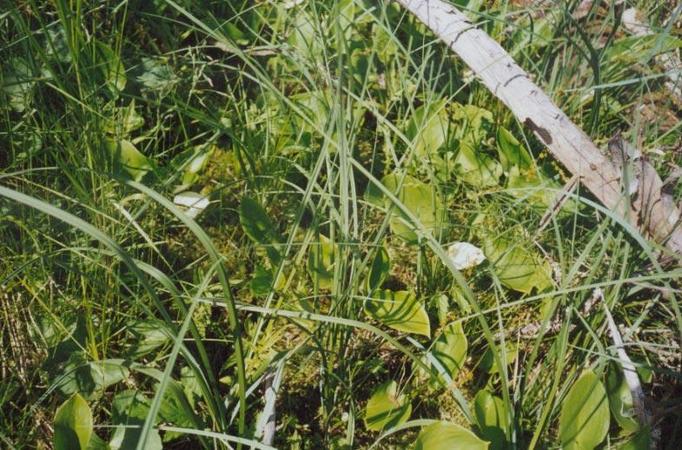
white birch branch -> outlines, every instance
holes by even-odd
[[[518,119],[542,141],[555,158],[569,171],[580,178],[582,183],[608,208],[636,225],[645,236],[651,237],[678,255],[682,255],[682,229],[679,225],[679,213],[675,206],[661,200],[660,190],[650,189],[643,190],[652,197],[630,203],[623,193],[621,182],[622,172],[600,151],[586,134],[570,120],[536,84],[532,82],[528,75],[499,44],[470,22],[468,18],[452,5],[440,0],[395,0],[429,28],[465,62],[488,89],[504,103]],[[657,173],[654,180],[650,180],[654,188],[662,185]]]

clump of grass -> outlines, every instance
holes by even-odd
[[[154,3],[20,2],[0,12],[0,100],[0,269],[2,324],[0,403],[0,439],[7,447],[46,448],[61,428],[54,426],[73,405],[93,417],[91,445],[109,444],[113,448],[227,448],[231,446],[350,448],[405,448],[428,435],[429,425],[441,420],[477,442],[492,442],[492,448],[538,448],[569,444],[565,409],[580,382],[593,376],[607,389],[604,446],[642,438],[642,425],[623,414],[615,396],[623,369],[606,326],[606,308],[618,324],[647,396],[659,403],[652,423],[675,443],[678,435],[679,347],[682,320],[677,303],[679,268],[657,264],[658,247],[578,190],[544,230],[537,229],[549,201],[569,175],[545,156],[542,146],[424,29],[393,4],[346,0],[297,2],[226,2],[204,5],[166,0]],[[671,6],[637,4],[659,32],[655,45],[643,39],[634,55],[619,24],[620,6],[594,6],[586,17],[575,19],[571,2],[559,8],[524,7],[521,2],[468,2],[466,8],[599,143],[622,131],[641,146],[664,174],[681,161],[671,149],[679,141],[680,129],[669,123],[676,110],[650,57],[675,45],[676,25],[662,26]],[[458,272],[446,252],[450,243],[468,241],[484,249],[487,262]],[[209,205],[194,219],[171,199],[186,190],[209,199]],[[275,440],[268,442],[262,425],[266,390],[275,394]],[[382,423],[369,415],[391,382],[396,383]],[[644,106],[661,114],[638,115]]]

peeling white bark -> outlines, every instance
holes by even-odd
[[[528,75],[499,44],[470,22],[468,18],[453,6],[440,0],[395,0],[428,27],[466,63],[488,89],[508,107],[520,122],[524,123],[546,146],[556,159],[569,171],[580,178],[582,183],[607,207],[616,213],[624,215],[646,235],[662,243],[678,255],[682,255],[682,228],[676,223],[670,223],[669,217],[680,217],[676,208],[660,200],[660,191],[652,193],[652,197],[632,203],[630,212],[621,186],[621,173],[611,160],[600,151],[586,134],[571,121],[536,84],[532,82]],[[660,178],[656,175],[652,186],[660,186]]]

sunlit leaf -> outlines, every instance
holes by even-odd
[[[414,450],[485,450],[489,448],[489,443],[480,439],[471,431],[457,424],[446,422],[438,422],[423,429],[420,433],[415,443]]]
[[[498,184],[499,179],[502,174],[502,166],[493,158],[481,151],[477,151],[471,146],[465,143],[462,143],[454,161],[455,171],[458,177],[465,182],[473,186],[481,188],[494,186]]]
[[[312,279],[317,282],[320,288],[325,289],[331,289],[334,277],[334,255],[336,247],[327,237],[319,234],[320,242],[311,244],[308,255],[308,271]]]
[[[534,164],[530,155],[523,145],[504,127],[499,127],[497,134],[497,147],[499,158],[505,172],[509,172],[512,167],[516,167],[523,171],[527,171],[534,168]]]
[[[195,183],[201,172],[206,166],[215,149],[215,146],[202,145],[194,147],[194,153],[185,168],[182,180],[182,186],[188,187]]]
[[[507,444],[506,434],[509,428],[509,422],[508,411],[504,402],[501,398],[495,396],[486,390],[480,390],[475,397],[473,404],[473,411],[476,423],[481,435],[485,440],[490,441],[490,450],[503,450]]]
[[[371,294],[372,298],[368,299],[365,308],[368,314],[373,318],[394,329],[405,332],[419,334],[430,337],[430,323],[429,318],[423,303],[417,299],[414,293],[406,291],[376,290]]]
[[[116,171],[125,171],[134,181],[140,181],[153,167],[149,160],[129,141],[124,139],[116,141],[107,139],[106,142],[108,150],[112,153]]]
[[[451,378],[454,378],[463,366],[467,356],[468,342],[463,330],[462,323],[458,321],[446,327],[433,345],[432,354],[443,367]]]
[[[590,370],[585,370],[568,392],[562,403],[559,424],[559,436],[563,450],[592,450],[605,439],[609,426],[609,410],[606,390],[597,376]]]
[[[491,263],[497,276],[505,287],[524,293],[529,293],[534,289],[542,291],[553,286],[551,275],[551,268],[548,262],[541,257],[533,248],[520,241],[502,237],[495,240],[486,240],[484,244],[484,252]]]
[[[378,249],[374,258],[372,261],[367,282],[369,293],[381,287],[382,284],[388,275],[390,268],[390,259],[386,248],[383,246]]]
[[[445,143],[447,139],[449,122],[447,112],[444,108],[445,102],[441,101],[427,104],[416,109],[407,122],[405,134],[412,142],[418,157],[423,158],[436,153]]]
[[[373,393],[366,406],[365,419],[366,429],[378,431],[393,428],[407,421],[410,417],[412,408],[405,395],[398,395],[397,390],[397,383],[391,380],[379,386]]]
[[[87,403],[80,395],[76,393],[63,403],[56,411],[54,421],[54,446],[55,450],[85,450],[90,440],[93,433],[93,420],[91,411]]]
[[[400,175],[392,174],[382,178],[382,182],[392,193],[397,191],[396,198],[420,221],[424,231],[429,232],[437,238],[444,223],[445,209],[440,195],[433,185],[424,183],[412,177],[405,176],[401,189],[398,190]],[[418,240],[417,227],[407,216],[394,205],[390,222],[391,231],[408,242],[414,242]],[[383,199],[387,207],[391,204],[389,200]]]

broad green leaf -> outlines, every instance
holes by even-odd
[[[379,59],[382,63],[387,64],[394,60],[399,51],[399,48],[395,41],[396,41],[395,37],[389,34],[383,27],[378,24],[374,24],[372,28],[372,42],[377,55]]]
[[[91,400],[100,397],[106,388],[122,381],[128,377],[129,371],[124,359],[111,359],[95,361],[89,361],[85,360],[86,356],[82,353],[74,353],[57,377],[59,390],[66,395],[78,393]]]
[[[136,359],[148,354],[153,351],[171,342],[170,337],[170,332],[167,328],[165,323],[161,321],[148,319],[143,321],[137,321],[130,324],[127,329],[134,336],[134,344],[131,345],[129,352],[131,358]]]
[[[55,450],[85,450],[90,440],[93,433],[93,420],[91,411],[87,403],[80,395],[76,393],[67,400],[57,409],[54,420],[54,446]]]
[[[240,222],[245,233],[256,243],[265,246],[268,256],[273,264],[278,264],[281,256],[277,248],[282,239],[276,227],[260,204],[255,200],[246,196],[242,198],[239,210],[239,214]]]
[[[647,60],[659,54],[674,51],[682,47],[682,40],[669,34],[662,33],[639,36],[629,36],[615,40],[611,46],[605,51],[604,57],[613,63],[627,64],[638,63],[647,63]]]
[[[392,174],[383,178],[382,182],[391,192],[395,193],[398,199],[419,221],[423,227],[424,231],[429,232],[438,238],[445,219],[445,208],[442,200],[434,185],[424,183],[412,177],[405,176],[401,189],[397,190],[400,179],[400,175]],[[418,240],[415,224],[394,205],[390,222],[391,231],[398,236],[409,242],[414,242]],[[389,206],[390,202],[385,199],[385,205]]]
[[[551,269],[548,262],[541,257],[532,247],[520,241],[502,237],[493,241],[489,239],[484,242],[484,253],[493,266],[495,272],[502,284],[509,288],[526,294],[531,292],[534,288],[538,291],[542,291],[553,286],[551,275]]]
[[[299,10],[293,17],[293,29],[290,34],[287,42],[298,52],[300,57],[306,57],[313,60],[313,61],[319,57],[325,46],[325,44],[320,35],[319,21],[316,21],[307,11]]]
[[[170,66],[163,60],[159,58],[151,58],[143,57],[142,59],[141,74],[137,77],[137,81],[141,83],[147,89],[155,91],[167,91],[173,87],[177,82],[178,78],[174,73]]]
[[[591,450],[601,443],[606,436],[609,426],[609,412],[607,394],[602,383],[593,371],[585,370],[571,388],[562,403],[559,424],[559,436],[563,450]]]
[[[499,179],[502,174],[502,167],[495,159],[480,151],[476,151],[473,147],[466,143],[462,143],[454,161],[455,171],[459,178],[471,185],[480,188],[490,187],[498,184]]]
[[[482,437],[490,442],[490,450],[503,450],[507,444],[506,434],[509,429],[509,422],[508,411],[502,399],[493,395],[486,390],[480,390],[475,397],[473,407],[473,411],[476,423]]]
[[[119,172],[123,169],[134,181],[139,181],[145,176],[147,172],[153,169],[152,164],[130,141],[123,139],[116,141],[107,139],[106,144],[108,149],[112,154],[115,165],[115,169]]]
[[[253,277],[249,283],[249,287],[253,295],[258,296],[263,295],[267,295],[270,291],[271,286],[273,281],[273,275],[271,271],[260,265],[257,265],[254,271]]]
[[[317,282],[320,288],[325,289],[331,289],[333,284],[334,272],[334,259],[336,247],[328,238],[320,234],[320,241],[311,245],[309,249],[307,267],[311,278]]]
[[[455,322],[446,327],[433,345],[432,354],[446,370],[452,379],[454,378],[463,366],[467,356],[468,342],[463,330],[461,322]]]
[[[485,109],[470,104],[466,105],[455,104],[455,110],[453,115],[453,119],[459,122],[459,130],[460,139],[463,143],[475,148],[479,147],[482,142],[488,136],[490,126],[494,121],[492,113]]]
[[[489,443],[480,439],[471,431],[457,424],[446,422],[438,422],[423,429],[418,436],[413,450],[485,450],[489,448]]]
[[[107,45],[102,42],[97,41],[95,44],[95,50],[94,54],[88,54],[87,60],[92,64],[91,69],[99,71],[99,76],[95,79],[101,80],[113,95],[115,96],[126,87],[127,79],[125,68],[121,62],[119,56]]]
[[[497,134],[497,148],[500,161],[505,172],[509,172],[512,167],[516,167],[523,171],[534,169],[534,163],[530,155],[523,145],[504,127],[499,127]]]
[[[412,142],[417,156],[423,158],[436,153],[447,141],[449,121],[447,112],[444,108],[445,101],[430,103],[420,107],[411,116],[407,123],[405,134]]]
[[[394,329],[410,333],[420,334],[430,338],[430,324],[428,315],[422,302],[417,299],[413,292],[405,291],[378,290],[371,294],[372,298],[367,300],[365,309],[371,317]]]
[[[167,422],[179,427],[203,429],[205,425],[193,410],[181,383],[175,380],[170,380],[167,385],[161,404],[159,411],[159,421]],[[165,432],[163,439],[166,442],[182,435],[183,434],[172,432]]]
[[[390,259],[386,248],[383,246],[378,249],[370,267],[369,274],[367,282],[368,290],[370,293],[377,289],[379,289],[388,275],[390,270]]]
[[[115,107],[113,117],[107,121],[104,128],[106,132],[115,135],[128,136],[131,132],[140,128],[144,125],[144,118],[136,111],[135,104],[134,98],[127,107]]]
[[[411,414],[411,405],[405,395],[397,395],[397,383],[391,380],[379,386],[373,393],[366,406],[365,419],[366,429],[371,430],[380,431],[386,429],[390,429],[402,424],[408,420]]]
[[[639,428],[639,424],[636,418],[636,413],[634,409],[632,394],[620,369],[614,365],[610,365],[607,373],[606,382],[606,386],[609,399],[610,410],[619,425],[627,432],[636,432]]]
[[[2,83],[1,90],[7,97],[9,105],[16,111],[20,113],[24,111],[30,106],[32,89],[34,84],[33,77],[33,71],[26,61],[22,58],[12,58],[3,63]]]
[[[141,433],[141,429],[144,423],[150,408],[150,400],[143,394],[136,391],[128,390],[118,393],[112,403],[112,423],[116,425],[109,444],[112,450],[131,450],[135,449]],[[151,450],[161,449],[162,445],[161,438],[157,430],[153,429],[147,441],[147,448]]]

